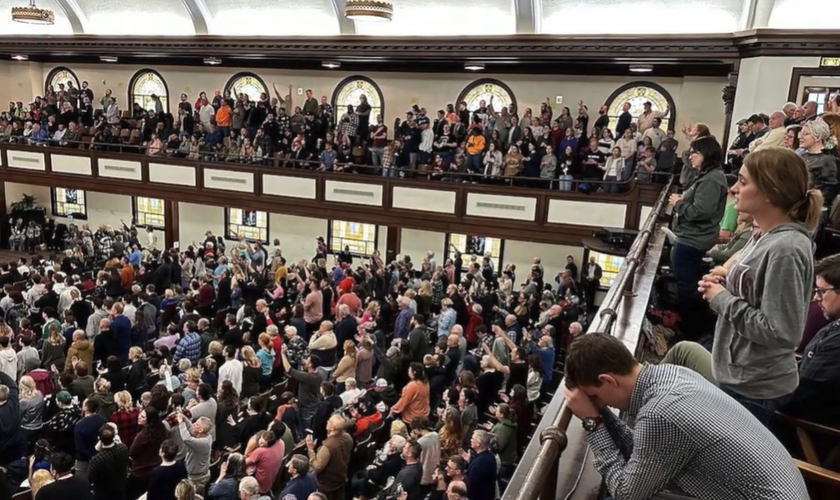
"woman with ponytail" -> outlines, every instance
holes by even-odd
[[[706,275],[699,284],[699,290],[718,315],[711,363],[715,379],[721,388],[742,404],[766,426],[777,408],[784,404],[798,385],[798,372],[794,352],[800,341],[806,320],[814,282],[813,235],[819,225],[823,203],[822,193],[810,187],[809,172],[804,160],[792,151],[780,148],[768,148],[748,155],[739,173],[739,180],[732,188],[738,212],[752,216],[761,233],[759,238],[749,241],[735,260],[726,276]]]
[[[803,157],[809,171],[812,187],[819,190],[822,194],[824,203],[829,210],[839,189],[837,174],[838,167],[837,162],[837,157],[828,152],[835,151],[837,146],[828,124],[820,120],[815,120],[804,124],[800,133],[801,137],[800,146],[807,151]]]

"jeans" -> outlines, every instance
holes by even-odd
[[[373,165],[377,167],[381,165],[381,159],[385,148],[372,148],[370,149]]]
[[[614,183],[618,180],[615,176],[608,176],[603,179],[607,182],[610,182],[610,184],[604,184],[604,191],[608,193],[615,194],[619,193],[620,186]]]
[[[559,175],[559,181],[558,186],[560,191],[572,191],[572,183],[573,177],[570,175]]]
[[[481,162],[482,158],[480,154],[475,155],[467,155],[467,167],[469,171],[473,173],[477,173],[481,172]]]
[[[730,396],[741,404],[766,427],[769,427],[775,411],[784,406],[792,398],[792,393],[781,397],[769,399],[755,399],[744,396],[725,386],[722,386],[721,389]]]
[[[699,300],[698,283],[709,267],[703,261],[705,251],[677,242],[674,246],[672,252],[672,266],[673,274],[677,284],[679,301],[681,305],[693,303]]]
[[[389,166],[391,167],[382,167],[382,176],[385,177],[399,177],[399,172],[398,168],[394,166]]]

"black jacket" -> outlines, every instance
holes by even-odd
[[[333,395],[319,402],[312,421],[313,438],[321,443],[327,438],[327,422],[336,410],[342,407],[343,401],[339,396]]]
[[[358,332],[358,323],[355,317],[351,316],[347,316],[335,324],[334,329],[334,334],[335,334],[338,346],[343,346],[345,341],[349,340],[355,342],[355,337]]]
[[[430,347],[426,335],[425,328],[421,326],[410,331],[408,335],[408,342],[412,361],[422,363],[425,355],[430,353]]]
[[[9,391],[9,397],[6,403],[0,407],[0,455],[3,459],[3,463],[7,463],[17,456],[17,444],[19,440],[20,419],[19,392],[18,387],[15,381],[5,373],[0,371],[0,383],[8,387]]]

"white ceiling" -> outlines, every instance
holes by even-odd
[[[355,23],[342,17],[345,0],[140,0],[36,0],[38,6],[54,10],[56,21],[51,27],[14,23],[7,14],[13,6],[27,5],[29,0],[0,0],[0,35],[59,35],[63,34],[189,36],[200,34],[235,36],[326,36],[349,35],[385,36],[424,36],[540,34],[570,35],[633,34],[637,35],[670,34],[725,33],[754,28],[807,29],[840,29],[840,17],[834,14],[838,0],[809,0],[804,11],[801,0],[586,0],[392,0],[395,12],[391,23]]]

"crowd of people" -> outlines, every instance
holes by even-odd
[[[594,261],[579,268],[571,256],[562,274],[548,278],[538,257],[522,278],[511,265],[496,275],[490,255],[469,260],[459,254],[439,264],[431,251],[417,265],[405,256],[386,264],[377,252],[361,261],[346,251],[332,256],[321,238],[310,261],[287,263],[280,248],[269,249],[243,240],[229,243],[209,231],[200,246],[165,250],[136,227],[71,227],[50,231],[39,254],[0,264],[0,455],[10,491],[30,488],[34,500],[48,500],[72,493],[83,498],[168,500],[272,498],[304,500],[355,498],[410,499],[440,498],[482,500],[499,498],[542,410],[559,383],[558,370],[568,345],[583,333],[589,296],[585,291],[601,272]]]
[[[672,345],[658,365],[641,364],[620,340],[606,334],[588,334],[570,346],[565,362],[565,389],[567,405],[582,421],[594,462],[614,498],[723,499],[787,499],[834,498],[836,489],[821,498],[815,485],[808,488],[792,456],[832,471],[835,441],[828,439],[803,449],[788,424],[792,418],[835,428],[840,424],[840,403],[836,389],[840,381],[838,321],[840,317],[840,256],[832,253],[826,233],[837,197],[840,127],[840,115],[830,111],[818,116],[816,102],[801,106],[789,102],[781,110],[738,121],[739,133],[727,153],[705,127],[694,127],[684,169],[680,174],[681,193],[670,194],[670,271],[660,275],[660,284],[675,282],[676,298],[664,292],[658,298],[657,308],[673,307],[668,326],[675,330]],[[629,422],[617,419],[607,406],[627,412]],[[660,328],[666,315],[657,312]],[[815,265],[815,254],[824,256]]]
[[[612,131],[606,105],[592,115],[582,100],[574,111],[566,106],[555,112],[547,98],[536,112],[482,99],[468,110],[468,102],[449,104],[431,113],[416,104],[389,129],[384,117],[376,114],[364,94],[357,105],[336,110],[324,95],[319,101],[308,88],[303,104],[294,105],[291,84],[285,95],[273,84],[273,97],[264,92],[257,98],[217,90],[212,97],[201,91],[196,99],[181,93],[175,114],[168,111],[158,96],[152,96],[149,110],[135,102],[130,110],[123,111],[110,88],[97,99],[85,80],[79,90],[69,81],[52,88],[29,104],[11,101],[9,110],[0,115],[0,136],[5,140],[33,145],[80,147],[202,160],[290,166],[323,171],[367,173],[459,182],[510,182],[523,186],[619,193],[631,178],[644,182],[658,181],[675,172],[678,143],[673,130],[662,130],[661,124],[669,109],[655,111],[651,102],[644,103],[644,110],[636,119],[630,114],[631,103],[625,103]]]

